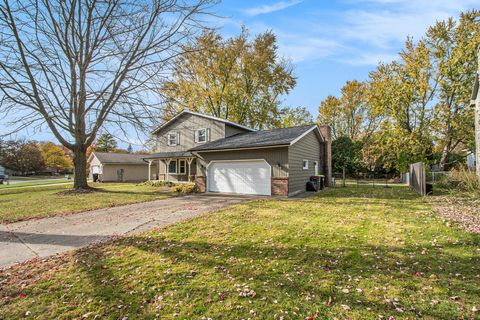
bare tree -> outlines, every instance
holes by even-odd
[[[158,104],[152,94],[152,84],[158,86],[159,76],[167,73],[171,59],[181,54],[181,44],[202,29],[203,19],[216,0],[26,0],[20,1],[0,0],[0,114],[9,121],[12,133],[28,127],[48,127],[61,144],[70,149],[74,155],[75,177],[74,188],[79,189],[88,188],[86,177],[86,150],[91,145],[102,126],[116,124],[123,128],[127,124],[141,130],[150,127],[153,118],[158,116]]]

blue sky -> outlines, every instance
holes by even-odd
[[[419,39],[430,25],[434,24],[436,20],[442,20],[452,16],[456,18],[461,11],[480,7],[478,1],[460,0],[454,1],[432,0],[350,0],[332,1],[310,0],[268,0],[258,1],[248,0],[244,1],[226,0],[218,6],[218,13],[226,18],[218,22],[222,34],[229,36],[238,34],[242,25],[247,26],[253,35],[270,29],[278,36],[279,52],[292,60],[298,81],[296,88],[285,99],[284,104],[288,106],[306,106],[316,118],[319,102],[329,95],[338,95],[343,84],[350,79],[366,80],[369,72],[380,62],[389,62],[396,58],[407,36]]]
[[[418,0],[345,0],[333,1],[311,0],[225,0],[214,8],[215,13],[223,17],[211,19],[211,26],[217,27],[224,36],[233,36],[239,33],[243,24],[248,28],[252,36],[270,29],[277,35],[280,54],[293,62],[295,74],[297,78],[297,86],[283,101],[284,106],[305,106],[316,118],[319,102],[329,95],[338,95],[345,81],[353,79],[364,80],[380,61],[389,62],[396,58],[407,36],[411,36],[418,40],[436,20],[442,20],[452,16],[456,18],[461,11],[479,7],[479,0]],[[36,140],[55,140],[46,128],[43,132],[24,131],[12,138],[24,138]],[[119,132],[113,132],[122,141],[119,146],[126,147],[125,139],[129,139],[139,149],[139,141],[137,137],[125,137]]]

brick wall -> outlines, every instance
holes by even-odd
[[[323,126],[319,128],[325,140],[325,145],[323,149],[324,151],[323,159],[324,159],[323,167],[323,171],[327,180],[325,182],[327,187],[331,185],[332,177],[332,151],[331,144],[332,146],[331,128],[328,126]]]
[[[199,192],[206,192],[206,178],[203,176],[195,176],[195,184],[197,187]]]
[[[272,195],[277,195],[288,196],[288,178],[282,177],[272,177],[271,180],[271,191]]]

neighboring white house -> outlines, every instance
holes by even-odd
[[[471,152],[467,155],[466,163],[468,168],[474,170],[475,170],[476,166],[476,160],[475,153]]]

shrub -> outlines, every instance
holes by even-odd
[[[178,184],[173,187],[173,191],[175,192],[182,193],[195,193],[199,191],[194,183],[184,183],[182,184]]]
[[[174,186],[174,183],[170,181],[162,180],[151,180],[153,181],[148,181],[138,184],[139,185],[145,186],[160,187],[166,187],[164,186],[170,187]]]
[[[450,171],[450,173],[441,178],[436,184],[440,187],[450,189],[456,189],[461,191],[472,192],[480,192],[480,183],[478,178],[475,172],[463,169],[457,169]]]

